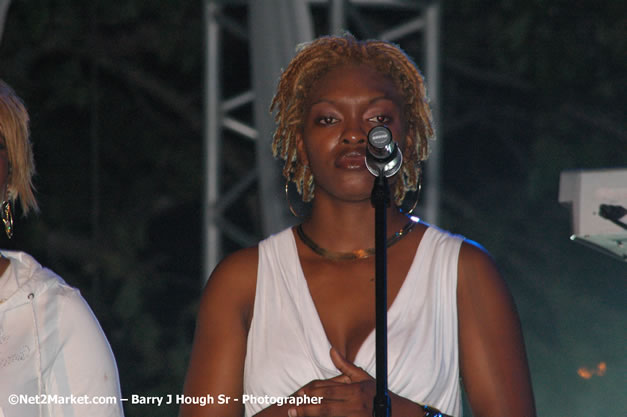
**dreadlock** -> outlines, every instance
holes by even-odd
[[[272,146],[274,156],[285,160],[283,174],[288,181],[293,181],[305,201],[309,201],[313,198],[314,188],[313,176],[310,169],[299,161],[297,154],[296,136],[301,131],[305,117],[307,97],[313,84],[329,71],[342,65],[352,63],[369,65],[393,81],[403,98],[403,106],[402,111],[407,125],[408,139],[404,152],[404,162],[394,192],[394,198],[396,205],[400,206],[408,191],[418,190],[422,162],[429,156],[428,140],[434,137],[431,112],[428,104],[423,78],[414,62],[397,46],[390,43],[376,40],[360,41],[350,34],[340,36],[325,36],[300,46],[297,53],[281,76],[276,93],[271,104],[271,111],[277,110],[275,117],[277,128],[274,134]]]

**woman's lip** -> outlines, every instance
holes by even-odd
[[[365,168],[365,151],[357,150],[343,152],[337,159],[335,164],[338,168],[351,169],[360,169]]]

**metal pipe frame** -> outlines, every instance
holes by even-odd
[[[224,218],[223,214],[257,179],[255,166],[224,196],[220,196],[220,156],[223,129],[227,129],[249,139],[252,145],[260,133],[255,127],[227,114],[242,106],[249,105],[255,98],[254,91],[248,90],[226,99],[222,99],[220,87],[221,61],[221,31],[225,30],[240,39],[247,39],[246,28],[221,13],[222,9],[229,6],[248,6],[249,0],[204,0],[206,57],[205,92],[205,123],[204,136],[205,184],[203,204],[203,284],[221,257],[221,236],[227,236],[242,245],[254,242],[256,238]],[[347,18],[357,19],[360,10],[384,8],[401,12],[416,12],[408,20],[371,36],[384,40],[398,42],[408,35],[418,32],[423,32],[424,67],[435,126],[441,131],[440,120],[439,82],[440,66],[440,1],[374,0],[302,0],[312,7],[328,6],[329,33],[339,33],[346,25]],[[440,201],[440,144],[437,140],[432,146],[430,158],[426,168],[427,185],[425,196],[425,204],[422,215],[431,223],[437,223]]]

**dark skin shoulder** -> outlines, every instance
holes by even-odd
[[[492,416],[531,417],[536,415],[530,378],[519,318],[511,295],[492,259],[483,248],[470,242],[464,242],[459,254],[457,295],[460,354],[460,367],[464,384],[474,416]]]
[[[0,257],[0,277],[5,272],[8,267],[10,263],[10,262],[7,258],[3,257]]]
[[[243,415],[243,407],[241,402],[230,401],[229,404],[217,404],[217,397],[221,394],[235,398],[241,397],[243,389],[243,377],[247,334],[253,311],[257,272],[258,251],[256,247],[239,251],[225,258],[214,271],[208,281],[201,298],[197,319],[194,341],[184,387],[185,396],[202,397],[208,394],[216,398],[215,404],[202,407],[198,405],[185,405],[181,407],[179,417],[215,416],[220,417]]]

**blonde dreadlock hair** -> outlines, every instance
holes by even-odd
[[[274,134],[272,146],[274,156],[285,160],[283,174],[288,181],[293,181],[305,201],[309,201],[313,198],[314,190],[313,176],[310,169],[298,160],[296,138],[303,126],[305,117],[307,97],[313,84],[329,71],[342,65],[355,63],[369,65],[391,80],[403,97],[403,115],[407,125],[407,140],[404,152],[404,162],[394,192],[395,205],[400,206],[407,192],[418,190],[422,162],[429,156],[428,142],[434,135],[431,112],[428,102],[422,76],[414,62],[397,46],[387,42],[374,40],[360,41],[350,34],[342,36],[325,36],[300,46],[296,55],[282,74],[270,110],[277,110],[275,117],[277,128]]]
[[[19,197],[23,214],[27,213],[30,209],[39,210],[33,191],[32,177],[35,171],[32,147],[29,137],[29,118],[28,113],[21,99],[17,96],[12,88],[0,79],[0,136],[8,154],[9,170],[7,182],[6,196],[0,195],[0,199],[5,198],[13,202]]]

